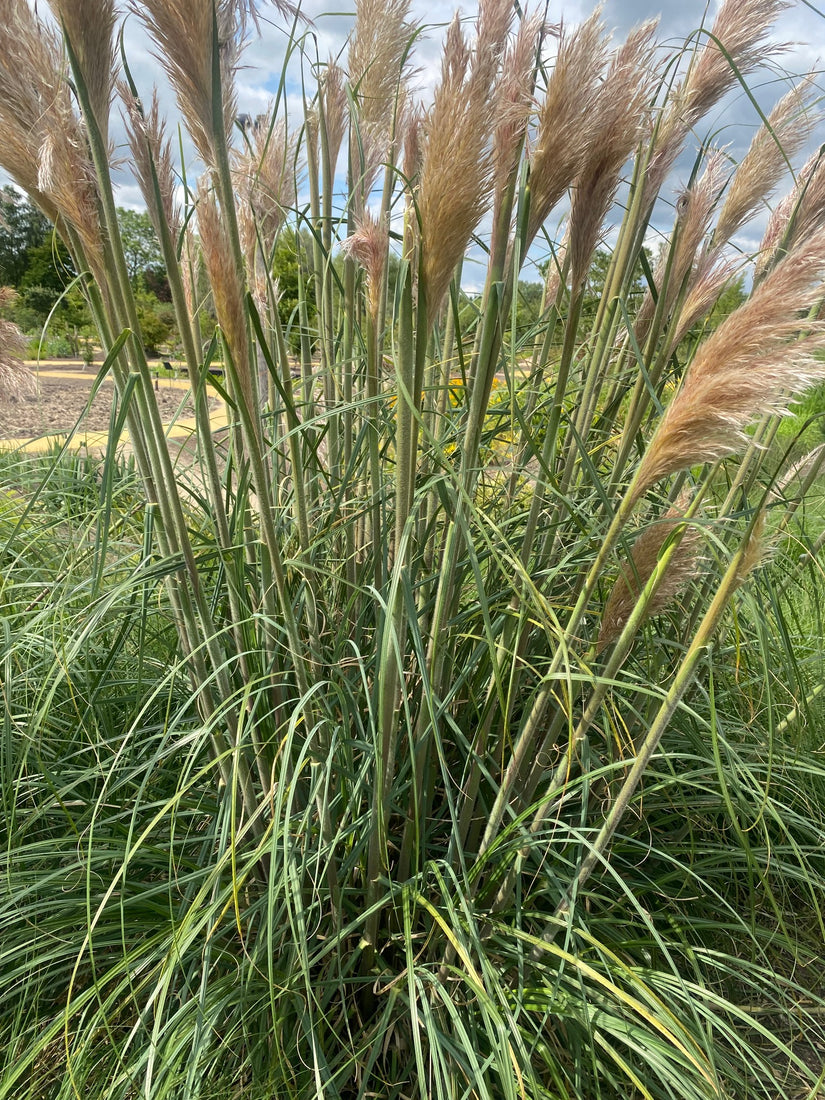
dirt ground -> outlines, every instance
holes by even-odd
[[[80,363],[44,365],[37,373],[37,392],[15,396],[7,395],[0,405],[0,439],[26,439],[48,434],[64,432],[72,428],[86,406],[95,375],[92,370],[84,372]],[[156,396],[164,423],[193,415],[191,399],[185,389],[174,385],[166,378],[157,383]],[[82,429],[89,431],[104,431],[108,430],[113,391],[113,383],[106,379],[83,420]]]

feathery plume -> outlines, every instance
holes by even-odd
[[[202,180],[199,186],[197,213],[202,255],[212,291],[216,315],[238,376],[243,396],[249,407],[253,407],[253,391],[250,373],[243,285],[233,257],[233,251],[230,239],[214,197]]]
[[[157,89],[153,89],[151,104],[148,112],[144,112],[140,101],[135,98],[127,85],[120,83],[118,89],[124,106],[127,136],[133,159],[135,174],[157,235],[161,237],[161,226],[164,222],[175,240],[180,230],[180,213],[175,197],[175,173],[170,143],[165,134],[165,124],[160,115]],[[155,175],[157,179],[159,197],[155,191]]]
[[[258,120],[247,132],[248,149],[236,154],[233,177],[239,200],[239,221],[242,245],[250,272],[254,269],[258,245],[262,253],[261,259],[267,266],[287,209],[295,202],[296,182],[294,170],[295,140],[289,135],[284,120],[275,120],[271,108],[269,113]]]
[[[721,7],[713,24],[709,38],[690,69],[683,85],[682,101],[684,118],[690,126],[703,117],[736,82],[738,78],[731,61],[741,73],[751,71],[774,55],[778,49],[777,45],[766,40],[771,27],[780,14],[790,6],[786,0],[725,0]]]
[[[421,168],[423,131],[425,118],[423,109],[420,104],[412,105],[408,102],[406,106],[402,122],[403,161],[402,168],[403,174],[410,187],[414,187],[417,183]]]
[[[502,74],[497,94],[496,113],[497,123],[493,141],[494,201],[494,224],[497,220],[495,211],[503,200],[505,192],[518,168],[521,150],[534,100],[533,93],[536,56],[544,25],[543,19],[538,13],[521,19],[515,39],[508,46],[502,66]]]
[[[677,394],[669,404],[644,455],[634,483],[633,498],[637,499],[656,481],[686,467],[718,459],[739,450],[745,439],[744,428],[759,414],[784,412],[788,394],[799,392],[825,376],[825,363],[814,354],[825,344],[825,326],[805,321],[802,315],[821,299],[825,262],[825,229],[821,231],[785,258],[699,348]]]
[[[330,59],[319,82],[320,114],[323,125],[329,160],[330,172],[334,172],[345,133],[348,114],[348,106],[344,72],[334,60]]]
[[[448,31],[444,51],[441,80],[424,125],[425,134],[418,195],[423,279],[429,318],[433,320],[472,232],[489,206],[492,175],[491,137],[494,123],[495,83],[512,12],[511,5],[503,0],[481,0],[476,48],[472,54],[462,33],[457,15]]]
[[[367,210],[362,216],[356,230],[343,244],[344,251],[358,262],[364,269],[367,281],[368,299],[368,308],[373,319],[377,319],[380,306],[382,288],[389,244],[389,233],[385,223],[376,218]]]
[[[40,203],[41,196],[37,189],[39,139],[43,109],[59,94],[64,72],[60,41],[52,29],[42,25],[24,0],[0,0],[0,120],[3,132],[3,141],[0,145],[0,164],[22,188]],[[42,195],[44,212],[47,204],[51,206],[50,217],[53,221],[57,213],[46,197]]]
[[[561,286],[563,273],[567,259],[569,247],[569,224],[565,230],[565,234],[560,243],[556,244],[548,265],[543,294],[543,308],[548,308],[556,302]]]
[[[108,141],[108,123],[116,70],[114,34],[117,19],[114,0],[49,0],[50,5],[71,47],[87,90],[91,109],[105,145]]]
[[[825,442],[812,449],[793,464],[777,481],[771,495],[775,497],[783,496],[786,488],[794,481],[799,481],[803,486],[807,478],[812,475],[816,476],[821,471]]]
[[[652,203],[674,162],[689,131],[736,83],[738,79],[763,63],[781,47],[767,41],[769,31],[777,17],[788,5],[786,0],[724,0],[705,45],[695,57],[684,80],[670,95],[656,135],[655,150],[645,179],[645,197],[648,204]]]
[[[0,0],[0,129],[4,137],[0,147],[0,164],[62,232],[71,228],[85,255],[76,258],[81,266],[87,264],[98,279],[102,274],[102,248],[97,188],[84,127],[74,110],[62,50],[62,42],[53,30],[40,21],[25,0]]]
[[[258,31],[259,30],[258,9],[261,5],[261,0],[229,0],[229,5],[232,9],[233,17],[237,23],[240,36],[245,37],[247,30],[247,24],[250,20]],[[298,7],[287,0],[269,0],[281,15],[286,18],[291,18],[298,14]]]
[[[414,33],[414,25],[407,21],[411,0],[357,0],[355,25],[348,56],[349,80],[357,107],[351,133],[350,160],[353,177],[352,191],[358,204],[356,215],[363,209],[380,167],[387,161],[397,113],[399,93],[403,87],[403,69],[409,44]]]
[[[676,348],[692,327],[707,316],[724,289],[736,273],[735,265],[718,251],[714,250],[699,258],[691,274],[689,288],[668,333],[668,341],[671,349]]]
[[[218,91],[213,85],[212,70],[213,53],[217,47],[220,62],[221,96],[224,129],[228,139],[236,116],[235,73],[250,21],[258,28],[258,0],[130,0],[129,7],[147,27],[156,47],[156,55],[167,72],[185,121],[199,154],[208,166],[215,166],[213,104]],[[289,0],[273,0],[274,6],[285,16],[294,16],[297,10]]]
[[[699,245],[706,239],[714,209],[725,184],[727,173],[727,160],[722,150],[712,150],[708,155],[704,172],[694,184],[683,191],[676,202],[677,220],[675,233],[674,253],[671,257],[666,249],[659,258],[654,275],[659,297],[665,294],[664,316],[668,317],[691,272]],[[653,298],[648,288],[639,309],[634,330],[637,342],[642,345],[649,331],[656,307]],[[666,273],[668,281],[664,283]]]
[[[766,541],[765,534],[767,509],[763,507],[758,514],[747,538],[736,574],[736,584],[740,585],[762,564],[769,552],[769,545]]]
[[[615,53],[596,96],[588,122],[590,142],[573,190],[570,217],[571,276],[574,287],[579,286],[586,276],[602,222],[609,210],[617,191],[621,170],[648,126],[656,74],[653,64],[657,21],[650,21],[632,31],[625,42]]]
[[[22,359],[26,346],[26,340],[17,325],[5,320],[0,320],[0,404],[36,392],[36,382],[32,373],[24,366]],[[7,303],[11,288],[0,288],[0,308]]]
[[[823,454],[825,450],[825,443],[822,443],[803,455],[801,459],[784,472],[773,489],[773,496],[781,496],[791,483],[795,481],[804,482],[805,478],[815,470],[818,474],[822,466]]]
[[[181,268],[184,292],[188,312],[190,317],[195,317],[201,305],[198,299],[198,289],[200,282],[202,263],[202,255],[191,222],[187,222],[183,232],[183,241],[181,257]]]
[[[683,495],[661,520],[648,527],[633,544],[628,563],[623,566],[604,607],[600,631],[597,642],[597,651],[614,642],[621,634],[642,592],[656,569],[665,543],[673,535],[674,529],[684,517],[688,502],[687,497]],[[701,539],[700,531],[694,524],[687,522],[665,570],[645,611],[645,619],[659,613],[667,607],[690,580],[696,575]]]
[[[720,212],[714,236],[715,244],[729,240],[752,215],[760,204],[766,201],[787,170],[789,159],[800,150],[811,132],[814,119],[808,108],[813,84],[810,76],[780,99],[754,137],[748,151],[735,172]]]
[[[588,149],[589,117],[597,99],[600,79],[607,58],[607,48],[599,9],[569,36],[563,28],[559,31],[559,43],[555,64],[538,111],[535,143],[530,156],[530,209],[527,238],[528,244],[533,240],[550,213],[579,173]]]
[[[247,5],[238,5],[224,0],[190,0],[131,0],[130,8],[146,26],[155,45],[156,55],[167,73],[188,129],[198,152],[205,163],[211,167],[215,165],[213,122],[213,102],[218,90],[213,87],[212,63],[215,45],[220,55],[223,113],[223,122],[227,140],[236,115],[234,76],[239,52],[241,29],[239,23],[248,11]],[[216,24],[218,42],[213,41]]]
[[[780,254],[789,252],[801,241],[819,230],[825,223],[825,160],[822,147],[814,152],[798,174],[794,187],[777,205],[770,218],[761,244],[754,277],[759,280]]]

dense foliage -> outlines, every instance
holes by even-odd
[[[767,59],[780,0],[732,0],[678,51],[662,51],[649,24],[614,46],[597,13],[576,27],[552,28],[504,0],[481,0],[475,29],[451,23],[432,104],[417,107],[409,83],[418,35],[405,0],[360,0],[346,57],[326,61],[287,4],[279,8],[303,91],[256,118],[236,117],[235,77],[257,5],[239,0],[145,0],[132,4],[167,72],[202,171],[178,164],[151,91],[135,88],[118,48],[119,14],[111,0],[50,0],[61,38],[25,0],[6,0],[0,25],[0,164],[53,224],[101,343],[117,395],[106,450],[3,455],[0,499],[2,728],[0,747],[0,1100],[262,1100],[273,1097],[601,1100],[812,1100],[823,1088],[825,829],[820,472],[825,454],[778,427],[787,403],[824,379],[825,165],[817,156],[797,171],[786,199],[773,195],[807,143],[816,114],[810,82],[791,83],[737,167],[712,142],[693,149],[705,116]],[[109,116],[115,92],[128,121],[130,156],[164,262],[181,355],[191,379],[197,437],[180,451],[169,446],[146,356],[145,289],[113,191]],[[737,235],[774,204],[759,252],[742,268]],[[479,295],[462,290],[462,266],[481,240],[488,267]],[[661,192],[673,217],[660,255],[644,247]],[[14,332],[0,326],[0,386],[11,376]],[[686,148],[696,166],[675,198],[670,171]],[[225,399],[226,421],[212,416],[211,386]]]
[[[0,287],[10,288],[16,293],[4,295],[3,316],[15,323],[30,337],[29,346],[32,357],[55,355],[81,356],[89,342],[97,337],[84,294],[77,282],[77,272],[70,252],[50,221],[14,187],[7,185],[0,190]],[[130,279],[138,296],[142,337],[148,351],[155,355],[162,346],[176,343],[174,313],[163,305],[170,300],[164,262],[149,214],[118,207],[118,222]]]

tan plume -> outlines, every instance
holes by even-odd
[[[698,50],[684,79],[669,96],[656,135],[653,156],[645,180],[645,197],[648,204],[653,202],[676,159],[688,133],[746,73],[751,72],[781,48],[768,40],[769,32],[775,20],[788,5],[784,0],[724,0],[702,48]]]
[[[380,303],[389,244],[389,235],[387,225],[377,219],[368,211],[363,214],[355,231],[344,243],[343,247],[346,253],[354,258],[363,268],[366,274],[368,295],[368,308],[373,319],[377,319]]]
[[[571,275],[574,287],[580,285],[586,276],[603,221],[616,195],[622,168],[649,126],[652,101],[657,74],[653,63],[657,22],[651,21],[633,30],[624,44],[615,51],[594,100],[587,123],[589,142],[573,190],[570,217],[570,241]]]
[[[26,340],[17,325],[5,320],[0,320],[0,405],[36,392],[36,382],[33,374],[24,365],[22,360],[26,347]],[[4,290],[11,288],[0,288]]]
[[[798,174],[794,187],[777,205],[770,218],[761,244],[755,274],[755,279],[759,280],[776,260],[795,247],[796,243],[805,239],[825,224],[825,151],[821,146],[810,157]]]
[[[213,86],[213,53],[216,48],[220,57],[221,95],[223,125],[227,141],[236,115],[234,76],[239,54],[243,21],[248,12],[247,5],[237,5],[226,0],[143,0],[131,0],[130,7],[146,25],[152,39],[156,55],[165,69],[176,95],[180,109],[199,155],[210,168],[216,164],[213,104],[217,101],[218,89]]]
[[[363,210],[379,169],[388,159],[400,102],[403,97],[404,70],[409,47],[416,28],[408,20],[410,0],[357,0],[355,25],[349,48],[348,65],[349,79],[356,108],[351,132],[350,159],[352,174],[352,191],[358,208],[356,214]]]
[[[535,141],[529,158],[530,174],[530,210],[527,238],[530,243],[581,169],[588,148],[589,116],[597,100],[601,76],[607,57],[607,45],[599,9],[591,17],[571,34],[560,28],[556,60],[537,112]]]
[[[99,280],[102,276],[102,244],[97,187],[84,126],[74,109],[61,43],[53,29],[42,22],[24,0],[0,0],[0,133],[0,165],[58,227],[67,240],[80,266],[88,265]]]
[[[233,178],[239,201],[239,218],[243,249],[251,273],[257,261],[268,267],[271,254],[288,209],[294,205],[296,194],[295,156],[296,144],[294,138],[288,133],[285,121],[281,119],[276,120],[272,110],[261,116],[246,131],[247,148],[235,156]]]
[[[744,430],[758,415],[784,411],[789,394],[798,393],[825,376],[825,362],[816,354],[825,342],[823,324],[806,322],[803,314],[820,300],[825,269],[825,229],[821,231],[785,258],[700,347],[678,391],[665,412],[641,462],[633,490],[634,500],[661,478],[690,466],[718,459],[739,450],[745,441]]]
[[[50,5],[69,42],[87,90],[91,109],[105,145],[108,141],[108,129],[109,115],[117,67],[116,63],[114,34],[117,22],[117,14],[114,0],[49,0]]]
[[[179,235],[181,222],[180,211],[175,196],[175,172],[170,143],[165,134],[165,124],[160,114],[157,89],[153,90],[151,103],[147,112],[125,84],[119,84],[119,91],[125,110],[128,140],[132,154],[136,178],[157,234],[161,237],[161,218],[168,228],[174,240]]]
[[[687,496],[682,496],[662,519],[648,527],[635,541],[627,563],[623,567],[605,604],[597,646],[598,651],[617,640],[625,626],[644,589],[658,565],[665,545],[683,520],[688,504]],[[682,532],[677,534],[680,542],[673,551],[645,611],[645,619],[662,611],[673,601],[684,586],[696,575],[701,541],[701,531],[693,522],[685,521]]]
[[[808,108],[813,86],[809,77],[780,99],[754,137],[750,147],[734,174],[718,218],[714,239],[717,244],[729,240],[767,199],[788,169],[789,159],[800,150],[810,133],[815,120]]]
[[[493,168],[491,146],[495,117],[494,111],[496,83],[513,7],[503,0],[481,0],[476,47],[472,52],[463,36],[458,18],[454,19],[448,31],[443,57],[441,79],[425,122],[418,196],[423,279],[429,316],[433,320],[458,263],[476,226],[490,205]]]
[[[331,171],[334,171],[346,130],[348,111],[345,76],[341,68],[334,60],[330,59],[319,82],[320,107],[318,125],[322,127]]]
[[[235,263],[230,238],[222,216],[214,197],[202,181],[199,187],[197,212],[202,254],[213,297],[216,315],[238,376],[242,395],[249,407],[254,407],[253,385],[250,371],[243,284]]]
[[[707,158],[704,172],[698,180],[682,192],[676,203],[677,218],[670,250],[663,250],[654,272],[654,281],[656,285],[658,309],[666,319],[670,316],[675,303],[687,284],[693,268],[697,251],[707,237],[713,213],[727,178],[727,158],[721,150],[711,150]],[[642,346],[647,336],[657,307],[651,292],[647,290],[639,309],[635,325],[636,340]]]
[[[497,120],[493,148],[495,204],[499,205],[518,168],[522,146],[527,130],[530,114],[534,106],[534,77],[537,51],[544,28],[543,19],[536,14],[522,19],[515,37],[509,45],[505,55],[497,94],[496,115]]]

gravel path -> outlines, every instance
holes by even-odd
[[[92,370],[84,373],[74,363],[70,368],[49,366],[38,373],[37,393],[9,397],[0,404],[0,439],[22,439],[69,431],[86,406],[94,378]],[[194,415],[187,384],[168,379],[157,382],[156,397],[164,423]],[[108,379],[102,385],[83,421],[82,428],[87,431],[104,431],[108,430],[114,384]]]

